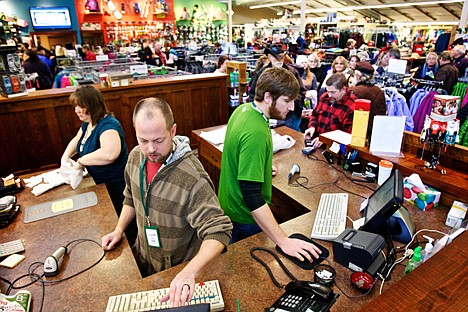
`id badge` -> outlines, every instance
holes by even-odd
[[[148,246],[158,248],[160,247],[160,242],[158,228],[154,226],[145,226],[144,229],[145,229],[145,233]]]

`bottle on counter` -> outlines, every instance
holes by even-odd
[[[432,256],[433,246],[432,242],[433,242],[434,239],[428,236],[424,235],[422,236],[428,240],[428,242],[425,246],[425,249],[421,251],[421,262],[424,262]]]
[[[419,246],[414,249],[414,253],[411,259],[410,258],[406,266],[404,274],[407,275],[420,265],[421,261],[421,251],[422,247],[420,246]]]

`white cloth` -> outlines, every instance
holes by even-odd
[[[31,176],[33,177],[24,180],[26,187],[32,188],[31,192],[36,196],[38,196],[49,190],[65,183],[64,178],[60,174],[59,169],[54,169],[56,170],[49,171],[36,176]]]
[[[272,135],[273,147],[273,153],[275,153],[283,149],[288,149],[292,147],[296,142],[291,136],[287,135],[281,135],[277,133],[273,130],[271,130]]]
[[[75,161],[71,159],[71,162],[64,162],[62,159],[60,170],[60,174],[63,178],[66,184],[68,184],[73,188],[71,189],[76,189],[81,182],[83,178],[83,170],[81,169],[75,169],[74,166]]]

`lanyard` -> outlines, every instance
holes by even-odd
[[[251,102],[252,108],[256,110],[256,111],[260,113],[267,123],[269,123],[269,120],[268,119],[260,108],[253,102]]]
[[[147,184],[146,194],[144,191],[143,184],[144,186],[144,173],[145,167],[147,160],[145,157],[140,167],[139,177],[140,183],[140,193],[141,199],[145,214],[145,218],[148,226],[150,226],[149,216],[148,199],[148,195],[150,188],[151,182]],[[169,156],[159,170],[159,171],[163,169],[167,164],[173,155],[174,149]]]

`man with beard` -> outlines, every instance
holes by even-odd
[[[334,73],[326,82],[326,92],[321,96],[319,102],[310,116],[308,128],[305,132],[305,139],[312,139],[312,147],[316,148],[320,147],[322,143],[317,135],[335,130],[342,130],[351,134],[356,97],[347,86],[347,78],[341,73]]]
[[[224,215],[217,198],[211,180],[196,156],[191,151],[188,137],[176,136],[176,126],[170,106],[166,101],[155,98],[146,98],[137,103],[134,110],[133,119],[138,144],[129,155],[125,171],[126,186],[124,192],[125,197],[121,214],[115,230],[102,238],[103,250],[112,250],[120,240],[125,229],[135,217],[137,222],[138,234],[135,245],[136,259],[143,276],[155,273],[189,260],[190,261],[176,276],[171,283],[169,292],[163,301],[169,300],[174,306],[185,305],[192,297],[195,289],[195,279],[208,264],[227,247],[231,238],[232,225],[228,217]]]
[[[263,230],[275,244],[281,248],[284,252],[303,261],[312,261],[312,256],[318,258],[320,251],[314,245],[301,240],[289,238],[279,226],[272,213],[269,206],[272,195],[272,176],[276,170],[272,166],[273,143],[269,125],[269,118],[285,119],[288,112],[294,110],[294,101],[298,94],[300,86],[295,77],[289,70],[282,68],[269,68],[262,73],[257,82],[254,102],[239,105],[230,118],[228,123],[222,156],[220,181],[218,194],[221,206],[233,223],[232,243],[257,233]]]

